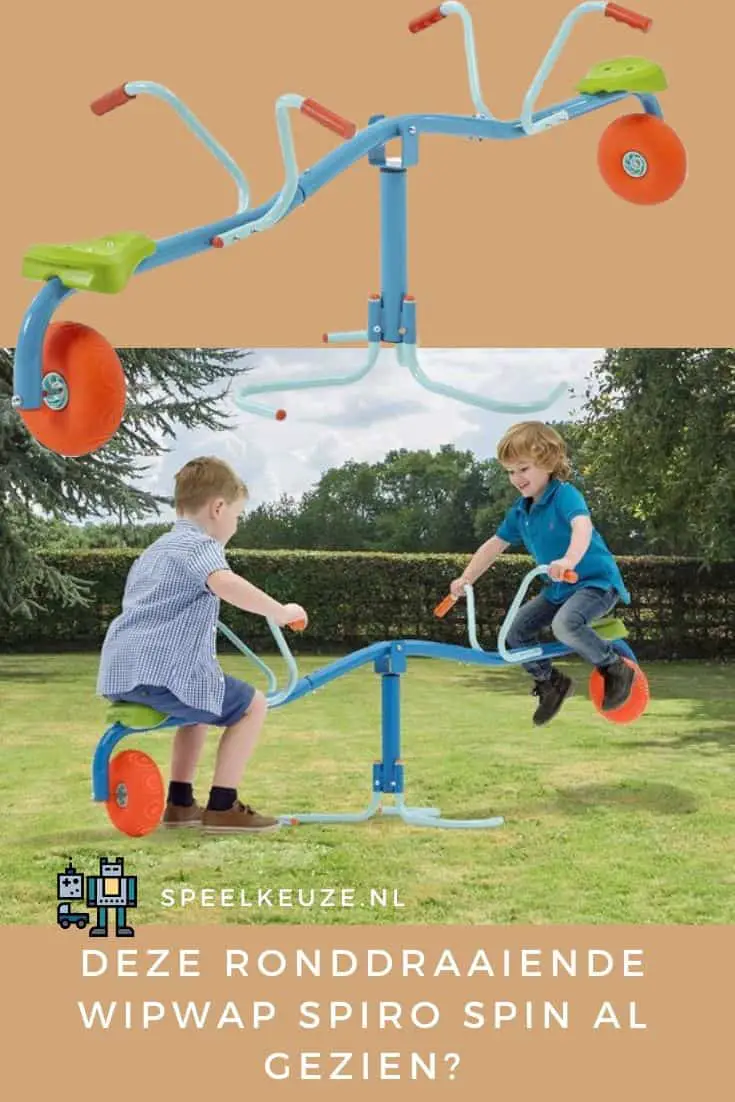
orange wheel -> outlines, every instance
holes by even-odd
[[[604,180],[615,194],[632,203],[643,205],[659,204],[671,199],[682,186],[687,176],[687,157],[685,148],[674,130],[660,118],[642,113],[618,117],[603,133],[598,150],[598,164]]]
[[[611,711],[602,711],[602,704],[604,693],[604,682],[600,673],[595,668],[591,674],[589,684],[589,694],[593,704],[598,712],[608,721],[622,725],[634,722],[642,716],[647,709],[650,698],[650,692],[647,679],[641,668],[627,658],[623,658],[625,662],[635,670],[635,676],[628,699],[618,708]]]
[[[116,755],[110,763],[109,778],[110,794],[106,804],[108,814],[111,821],[118,830],[132,837],[140,837],[156,829],[160,823],[165,803],[163,780],[156,764],[147,754],[137,750],[126,750]]]
[[[30,433],[45,447],[61,455],[73,457],[89,454],[101,448],[115,434],[124,414],[126,395],[125,375],[118,355],[106,339],[93,329],[77,323],[66,322],[50,324],[44,341],[43,360],[44,401],[38,410],[19,411]]]

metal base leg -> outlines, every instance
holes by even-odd
[[[504,825],[504,818],[499,816],[490,818],[473,820],[442,819],[440,809],[428,807],[424,808],[406,806],[404,794],[395,794],[395,804],[386,807],[381,804],[385,794],[378,791],[373,793],[369,805],[363,812],[330,814],[314,813],[295,814],[278,816],[282,825],[293,826],[304,824],[347,824],[365,822],[376,816],[400,818],[410,826],[450,829],[491,829]]]
[[[278,816],[281,825],[320,824],[358,823],[367,821],[380,812],[381,792],[374,792],[368,806],[363,812],[349,813],[309,813]]]
[[[450,819],[442,818],[440,809],[434,808],[421,808],[406,806],[404,795],[400,794],[395,797],[396,802],[394,807],[384,809],[383,814],[398,816],[409,825],[450,829],[487,829],[501,827],[504,823],[504,818],[499,816],[483,819],[470,820]]]

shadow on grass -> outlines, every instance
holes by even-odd
[[[180,842],[182,835],[200,837],[197,832],[171,831],[157,830],[143,837],[133,838],[117,832],[110,827],[103,824],[99,830],[88,829],[75,831],[71,830],[60,833],[53,830],[23,839],[22,845],[30,848],[56,850],[66,848],[70,851],[81,846],[88,846],[96,848],[99,854],[104,854],[124,842],[147,846],[151,844],[165,845],[174,841]]]
[[[686,749],[710,747],[731,752],[735,749],[735,728],[717,731],[703,731],[675,737],[662,737],[658,739],[633,740],[617,743],[622,749]]]
[[[625,782],[617,785],[593,784],[557,789],[557,806],[566,814],[577,815],[603,807],[612,808],[616,810],[649,811],[667,815],[691,815],[698,809],[698,803],[691,794],[671,785],[640,782]]]
[[[78,682],[78,675],[72,670],[68,668],[54,668],[53,663],[47,666],[29,667],[25,666],[22,669],[15,665],[11,666],[0,663],[0,682],[13,683],[27,683],[32,682],[37,686],[43,686],[53,682]],[[94,695],[94,687],[92,683],[91,694]]]

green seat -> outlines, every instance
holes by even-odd
[[[628,632],[622,620],[613,616],[608,616],[596,621],[592,622],[591,626],[596,633],[602,638],[608,641],[612,641],[628,637]]]
[[[22,273],[25,278],[46,281],[56,277],[67,287],[76,290],[115,294],[123,290],[135,270],[142,261],[156,251],[155,241],[142,234],[126,232],[81,242],[61,245],[43,244],[32,246],[24,255]]]
[[[595,65],[577,87],[577,91],[583,94],[596,94],[626,92],[631,93],[653,93],[665,91],[668,86],[666,77],[661,66],[644,58],[636,57],[626,57],[606,61]]]
[[[167,716],[153,708],[145,705],[134,703],[118,702],[110,704],[106,714],[106,720],[109,725],[120,723],[127,727],[136,728],[152,729],[168,718]]]

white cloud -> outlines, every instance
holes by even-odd
[[[255,396],[264,405],[287,408],[287,419],[281,422],[246,413],[231,403],[235,427],[227,432],[181,431],[170,452],[155,462],[141,484],[156,493],[170,494],[175,472],[194,455],[215,454],[231,463],[249,486],[252,507],[286,494],[298,497],[316,483],[323,472],[350,459],[371,462],[381,459],[390,448],[433,449],[451,443],[485,458],[493,456],[498,441],[509,425],[525,416],[491,412],[429,392],[398,364],[394,349],[385,348],[373,370],[359,382],[322,389],[294,390]],[[596,360],[604,353],[602,349],[513,349],[420,349],[420,365],[431,378],[492,399],[509,402],[538,401],[564,380],[579,393]],[[329,348],[322,350],[272,349],[255,352],[242,363],[251,369],[233,383],[233,394],[248,384],[311,379],[323,375],[342,376],[355,371],[365,360],[362,350]],[[567,393],[546,410],[528,416],[549,420],[568,419],[579,405]]]

